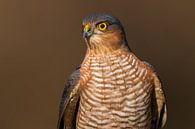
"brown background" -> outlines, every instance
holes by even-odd
[[[81,21],[83,17],[94,12],[108,12],[113,14],[121,20],[125,28],[127,34],[127,38],[132,49],[140,58],[146,60],[155,66],[163,81],[168,103],[168,123],[165,129],[195,129],[194,119],[195,111],[195,81],[194,77],[195,69],[195,12],[195,2],[185,1],[180,0],[170,1],[157,0],[153,1],[143,0],[116,1],[90,0],[24,0],[0,0],[0,129],[55,129],[57,120],[59,99],[61,95],[64,85],[64,81],[74,69],[82,60],[85,54],[86,46],[81,35]]]

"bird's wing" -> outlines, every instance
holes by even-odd
[[[162,87],[161,83],[157,75],[155,73],[154,78],[154,94],[155,94],[153,99],[153,103],[154,105],[156,104],[157,114],[154,115],[157,116],[156,123],[156,125],[157,129],[160,128],[164,127],[165,124],[167,119],[167,110],[165,97]]]
[[[65,86],[62,96],[59,109],[59,117],[58,122],[57,129],[75,129],[76,121],[76,115],[78,110],[79,98],[79,86],[80,72],[80,68],[77,68],[70,76]]]
[[[165,97],[161,83],[161,82],[153,67],[148,63],[147,62],[143,62],[151,68],[154,73],[153,75],[154,79],[154,92],[153,92],[154,94],[152,100],[152,111],[153,123],[154,129],[158,129],[163,128],[166,122],[167,118],[167,112],[166,101]]]

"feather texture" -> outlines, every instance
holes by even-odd
[[[61,129],[75,129],[76,127],[76,118],[79,101],[79,86],[80,72],[80,68],[77,68],[76,71],[73,72],[69,78],[65,86],[61,100],[59,110],[59,112],[58,127],[56,128]]]

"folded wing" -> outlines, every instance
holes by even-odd
[[[69,78],[65,86],[61,100],[60,106],[59,109],[59,116],[57,129],[75,129],[76,127],[76,117],[78,109],[79,99],[79,86],[80,72],[80,68],[77,68],[76,71],[73,72]]]

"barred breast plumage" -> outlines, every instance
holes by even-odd
[[[122,24],[116,17],[108,14],[94,14],[83,19],[82,26],[82,31],[83,37],[87,46],[87,53],[83,62],[70,76],[66,82],[61,101],[59,110],[58,129],[159,129],[165,126],[167,116],[167,111],[165,98],[159,77],[158,76],[151,65],[138,59],[132,52],[128,44]]]
[[[82,89],[79,108],[77,116],[77,129],[118,129],[127,128],[131,129],[133,126],[133,129],[151,129],[151,101],[152,79],[149,75],[151,71],[138,59],[131,53],[122,51],[118,51],[106,56],[96,56],[88,54],[82,65],[81,72],[81,80],[86,82]]]

